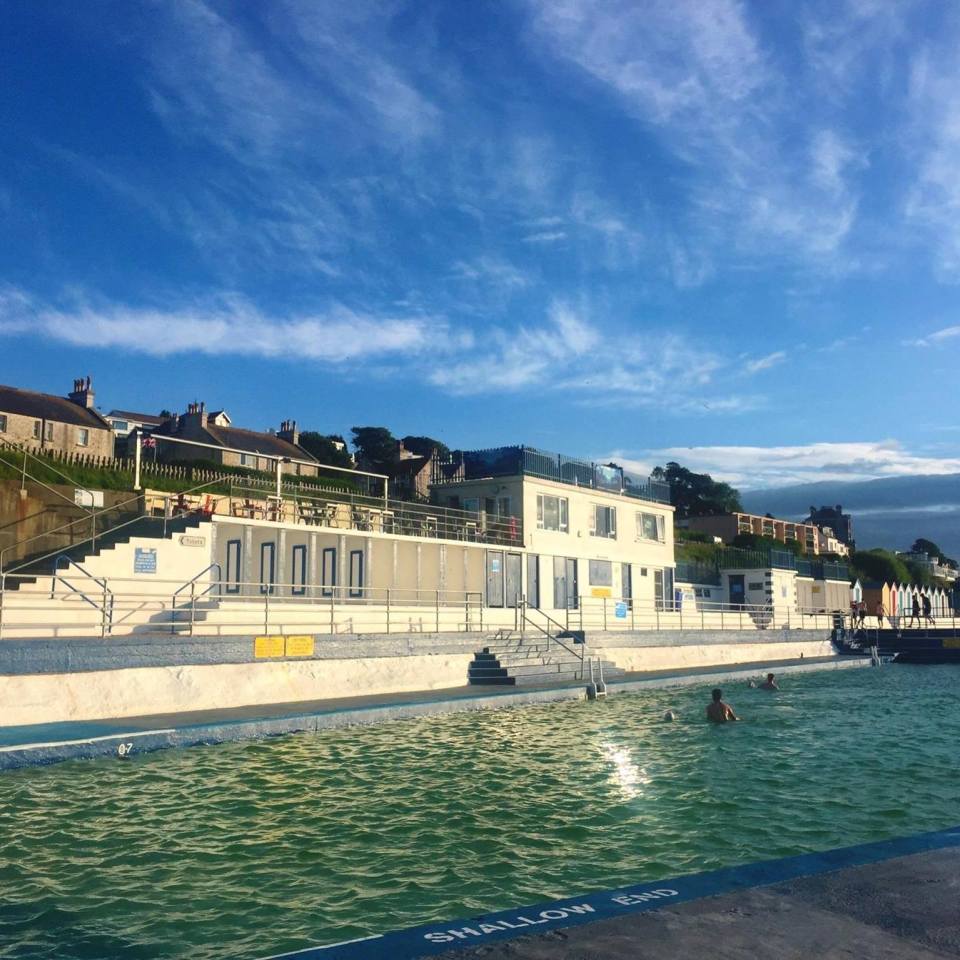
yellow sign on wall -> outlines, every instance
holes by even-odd
[[[274,658],[283,657],[285,653],[285,638],[282,636],[261,636],[255,638],[254,645],[254,656],[259,659],[264,658]]]
[[[286,637],[286,657],[310,657],[314,656],[315,644],[314,637],[309,635],[299,635]]]
[[[943,647],[946,648],[955,649],[960,648],[960,638],[945,638],[943,641]]]
[[[609,598],[613,595],[611,589],[607,587],[593,587],[591,590],[591,596],[595,598]]]

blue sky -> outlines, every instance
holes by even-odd
[[[960,272],[960,8],[943,2],[666,0],[353,1],[19,3],[7,0],[0,54],[0,381],[60,394],[89,372],[103,409],[182,409],[194,398],[228,410],[236,424],[261,429],[295,417],[302,428],[346,433],[353,424],[378,424],[468,447],[520,442],[647,466],[671,457],[750,487],[799,480],[960,471],[960,434],[956,426]]]

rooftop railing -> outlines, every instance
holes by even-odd
[[[453,452],[447,461],[435,461],[432,484],[456,483],[471,480],[523,475],[600,490],[659,503],[670,503],[670,484],[636,474],[615,465],[600,464],[527,446],[509,446],[481,450]]]
[[[275,483],[248,480],[231,484],[228,496],[209,495],[203,498],[158,496],[149,498],[149,503],[157,513],[167,513],[173,509],[276,522],[301,524],[332,529],[384,533],[405,536],[462,541],[516,547],[523,544],[522,518],[491,516],[482,511],[477,512],[370,496],[331,489],[319,494],[310,489],[284,482],[278,496]]]
[[[714,557],[710,560],[690,561],[679,560],[676,564],[675,579],[680,582],[713,585],[720,584],[720,571],[734,569],[771,569],[794,570],[798,576],[822,580],[849,581],[849,570],[846,564],[827,561],[814,561],[800,557],[789,551],[770,549],[751,550],[731,547],[716,550]]]

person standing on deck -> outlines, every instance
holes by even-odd
[[[924,594],[922,598],[923,615],[925,624],[933,626],[935,623],[932,613],[932,606],[930,598],[928,595]]]
[[[875,611],[877,619],[877,628],[880,629],[883,627],[883,621],[885,613],[882,599],[877,601]]]
[[[910,620],[908,624],[908,628],[912,626],[915,619],[918,627],[920,626],[920,604],[918,596],[915,592],[912,597],[911,616]]]

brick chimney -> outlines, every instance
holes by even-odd
[[[94,406],[94,392],[92,386],[91,376],[84,378],[78,378],[73,381],[73,391],[68,396],[69,400],[87,409],[92,409]]]
[[[189,426],[196,425],[203,429],[207,428],[208,416],[205,407],[205,402],[193,402],[188,405],[184,419],[185,425]]]
[[[295,445],[299,445],[299,440],[300,434],[295,420],[286,420],[281,422],[280,428],[277,432],[277,437]]]

